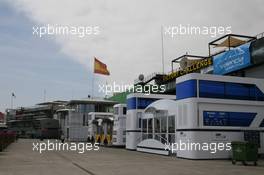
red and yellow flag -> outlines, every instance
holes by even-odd
[[[107,65],[98,60],[95,56],[94,59],[94,73],[106,75],[110,75],[109,71],[107,69]]]

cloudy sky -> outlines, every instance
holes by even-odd
[[[175,0],[100,0],[0,0],[0,57],[1,61],[0,68],[0,112],[10,106],[11,93],[15,92],[14,106],[26,106],[35,104],[44,100],[44,88],[46,92],[46,100],[54,100],[58,99],[65,100],[73,98],[82,98],[92,93],[92,79],[95,83],[94,96],[103,96],[97,91],[98,84],[110,83],[115,82],[120,84],[132,83],[140,73],[147,75],[153,72],[161,72],[162,68],[161,59],[161,26],[177,26],[181,25],[201,26],[231,26],[232,33],[250,35],[255,35],[264,31],[264,21],[263,0],[188,0],[181,1]],[[209,35],[178,35],[173,38],[165,34],[164,44],[165,72],[170,71],[170,61],[175,58],[187,52],[191,54],[208,55],[207,43],[215,38]],[[90,35],[83,38],[72,35],[62,35],[38,37],[32,34],[34,26],[42,26],[48,25],[78,26],[100,26],[100,35]],[[107,77],[93,74],[93,59],[94,55],[107,64],[111,75]]]

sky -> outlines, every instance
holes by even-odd
[[[165,0],[129,0],[40,0],[0,0],[0,107],[0,112],[11,106],[11,94],[15,92],[14,107],[25,106],[31,106],[39,102],[55,100],[68,100],[74,98],[85,98],[89,94],[95,96],[105,96],[98,91],[98,85],[107,83],[130,84],[141,74],[148,75],[154,72],[162,72],[161,27],[184,25],[199,26],[231,26],[232,34],[255,35],[264,31],[264,22],[263,0],[198,0]],[[164,45],[165,72],[169,72],[171,60],[186,53],[201,55],[208,55],[207,43],[222,35],[214,37],[210,35],[178,35],[172,38],[166,34],[163,39]],[[84,26],[100,26],[100,35],[90,35],[82,38],[72,35],[59,35],[39,37],[32,34],[32,28],[36,26],[49,25]],[[110,72],[110,76],[97,75],[93,74],[93,60],[95,56],[107,65]],[[47,92],[44,98],[44,91]]]

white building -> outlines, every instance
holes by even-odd
[[[264,79],[245,78],[228,76],[221,76],[205,74],[198,74],[192,73],[176,79],[176,101],[166,100],[159,100],[149,105],[145,110],[142,119],[142,130],[141,128],[142,141],[137,144],[137,150],[140,151],[162,154],[170,154],[165,149],[165,144],[172,144],[173,142],[179,145],[181,143],[191,144],[192,143],[198,145],[195,149],[192,147],[180,150],[176,150],[177,157],[192,159],[208,159],[231,158],[231,152],[228,148],[223,150],[217,149],[216,152],[210,150],[198,149],[199,146],[206,144],[211,145],[215,144],[219,145],[222,144],[226,145],[233,141],[247,141],[256,143],[259,147],[259,153],[264,153]]]
[[[64,134],[65,138],[70,141],[87,141],[88,135],[88,131],[89,127],[88,126],[89,122],[88,115],[91,112],[112,112],[113,110],[113,106],[117,102],[102,99],[98,99],[88,98],[89,99],[72,100],[66,105],[67,109],[61,109],[57,111],[57,117],[60,122],[60,126],[62,130],[62,134]]]

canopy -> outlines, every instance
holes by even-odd
[[[230,37],[226,37],[228,38],[226,39],[222,42],[216,45],[215,47],[235,47],[243,44],[247,42],[246,40],[242,40],[231,36]]]

